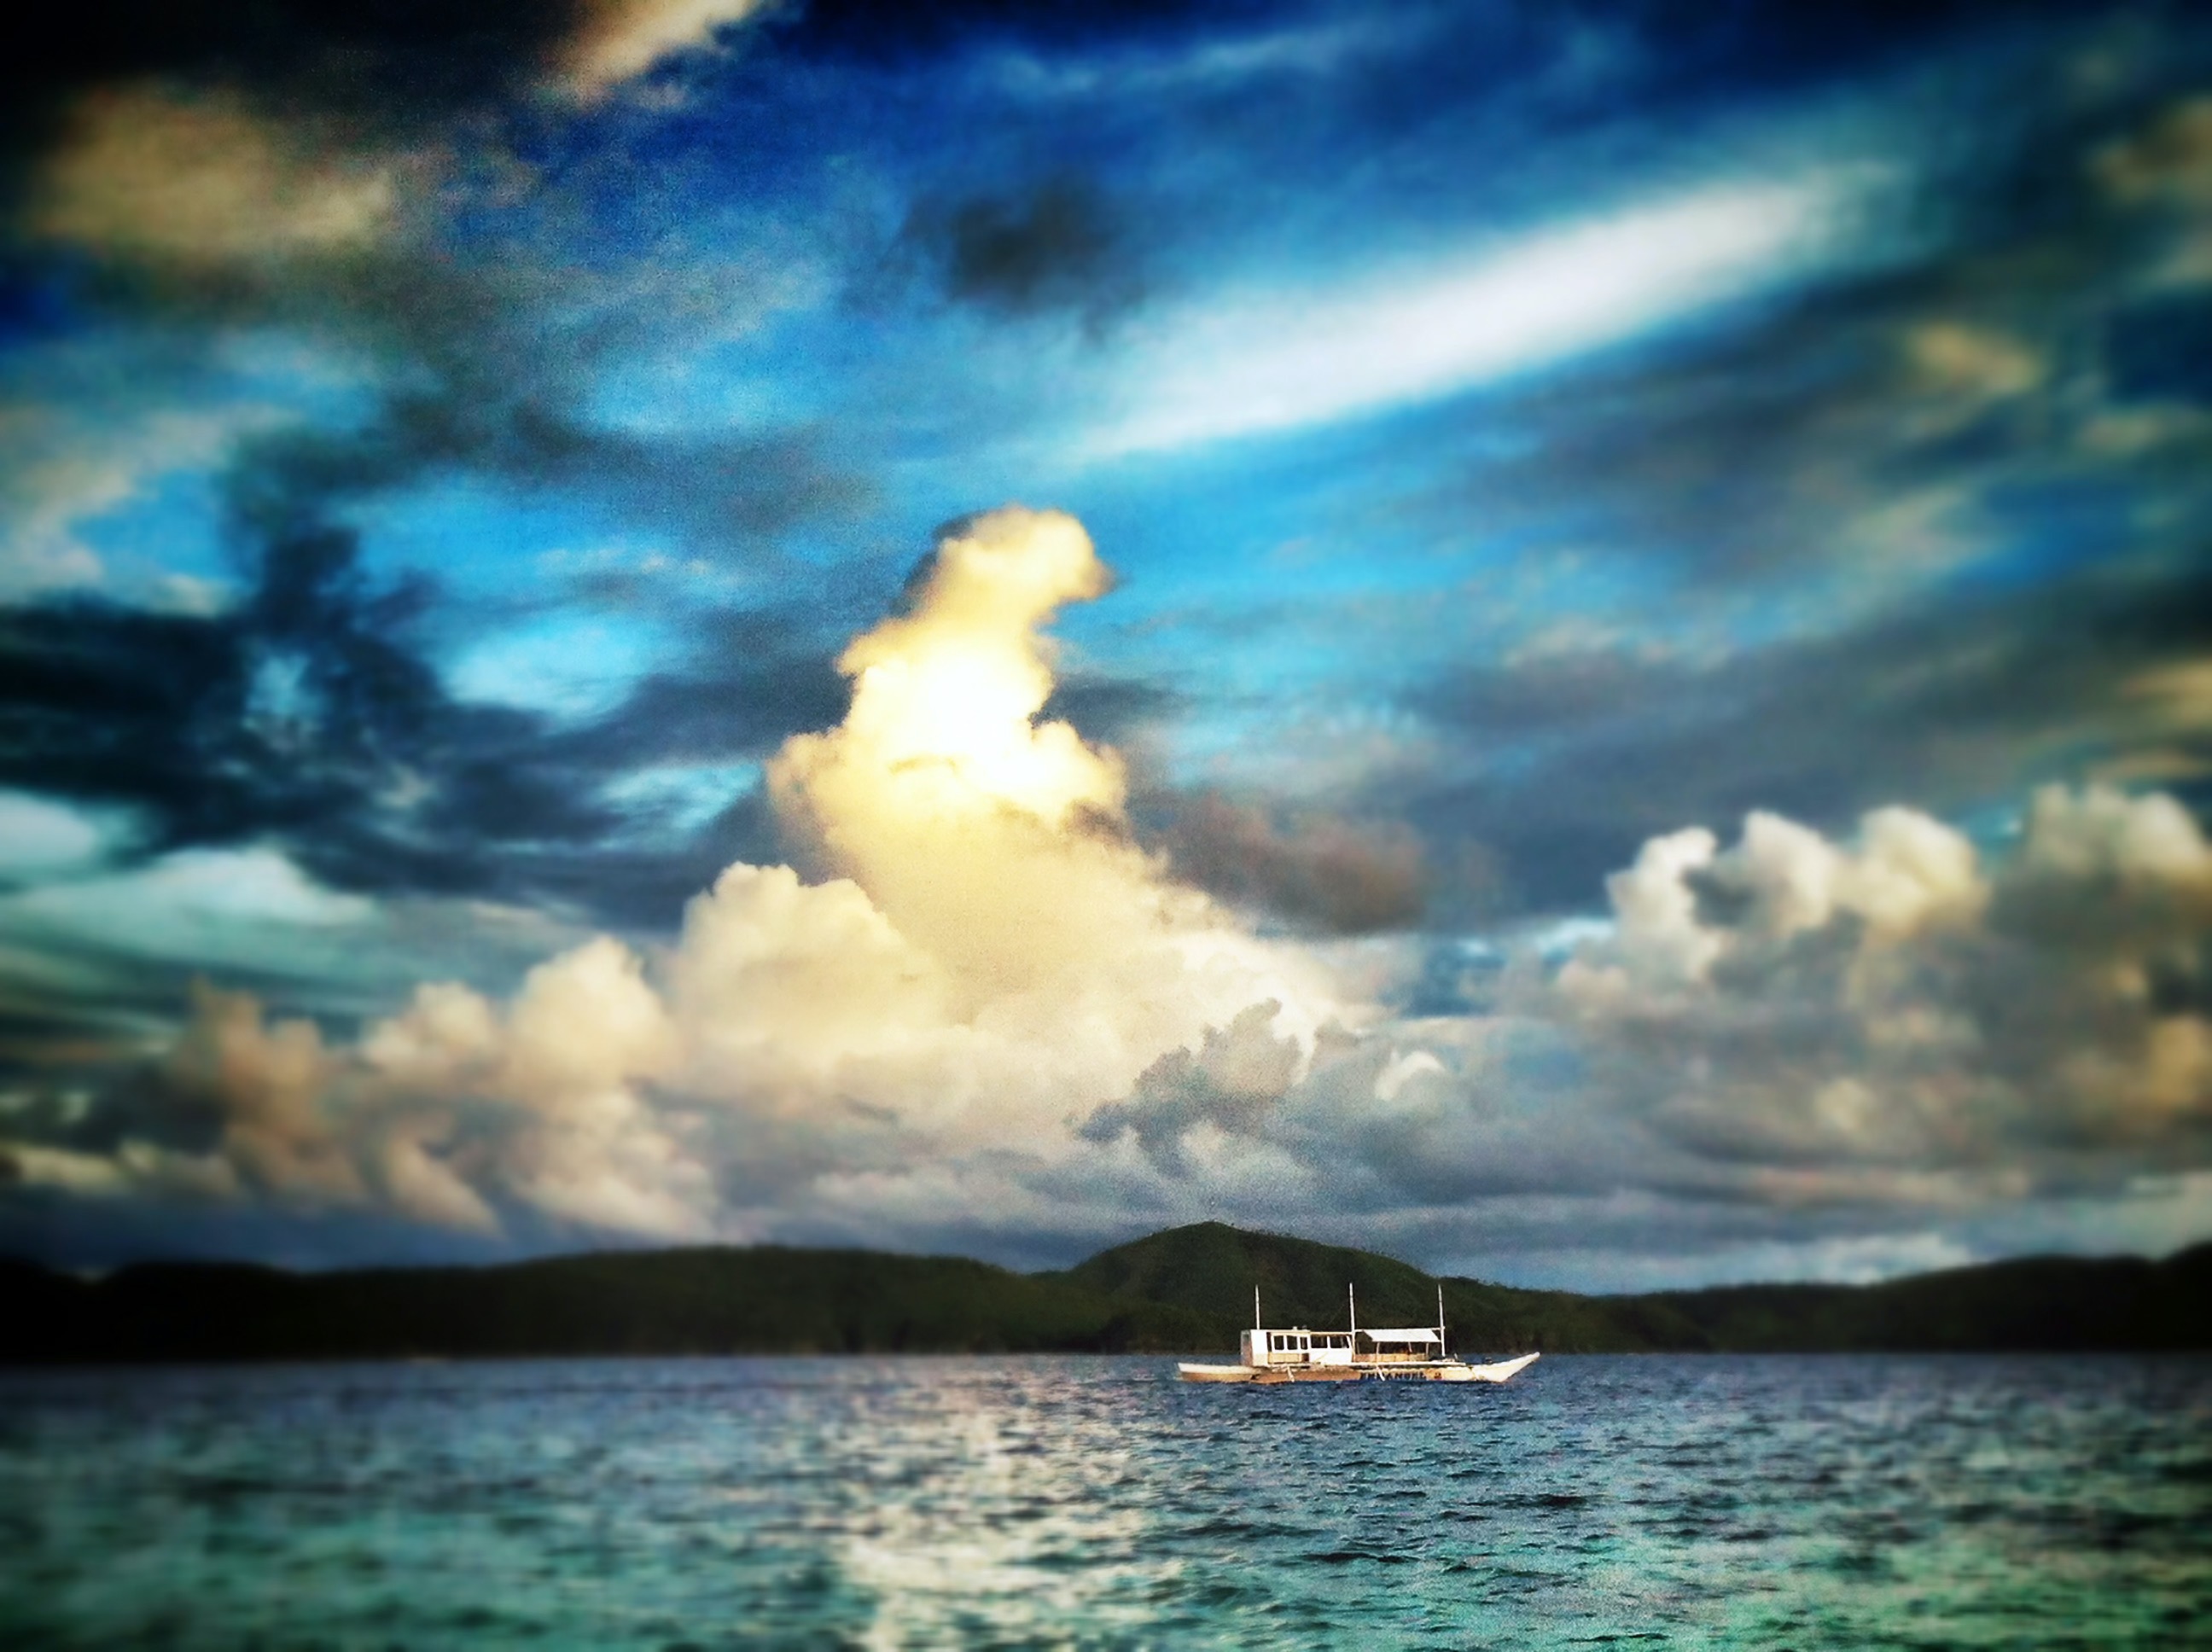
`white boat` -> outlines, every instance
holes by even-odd
[[[1255,1324],[1240,1337],[1240,1363],[1232,1365],[1178,1362],[1179,1377],[1188,1382],[1264,1384],[1368,1380],[1504,1382],[1540,1357],[1535,1351],[1492,1364],[1472,1364],[1447,1354],[1441,1286],[1437,1293],[1437,1322],[1432,1327],[1358,1329],[1353,1288],[1347,1286],[1348,1330],[1316,1332],[1303,1327],[1269,1329],[1261,1323],[1259,1291],[1255,1290]]]

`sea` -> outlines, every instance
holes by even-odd
[[[2212,1648],[2212,1358],[2171,1357],[1548,1357],[1504,1386],[1382,1383],[1248,1388],[1178,1384],[1172,1361],[1139,1357],[693,1358],[82,1370],[0,1373],[0,1645],[19,1649],[1188,1647]]]

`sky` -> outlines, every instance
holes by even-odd
[[[264,7],[101,0],[0,68],[0,1249],[80,1270],[188,1255],[329,1267],[701,1242],[866,1245],[1051,1267],[1163,1226],[1211,1218],[1383,1250],[1446,1273],[1601,1291],[1761,1278],[1868,1279],[2028,1252],[2168,1253],[2212,1229],[2212,24],[2185,5],[1519,3],[877,4],[860,0],[495,0]]]

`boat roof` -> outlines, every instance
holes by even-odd
[[[1371,1340],[1378,1342],[1417,1342],[1435,1343],[1442,1341],[1435,1327],[1413,1327],[1410,1328],[1364,1328],[1361,1333]]]

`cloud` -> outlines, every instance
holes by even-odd
[[[710,45],[721,29],[743,21],[764,9],[770,0],[586,0],[575,33],[556,51],[559,82],[574,95],[589,100],[639,76],[671,56]]]
[[[1270,28],[1167,48],[1126,50],[1092,56],[1049,58],[1022,50],[1002,51],[988,57],[984,71],[990,84],[1017,99],[1056,100],[1239,89],[1255,79],[1325,76],[1365,55],[1396,55],[1420,39],[1421,20],[1401,15],[1392,28],[1376,28],[1370,21]]]
[[[2094,156],[2093,171],[2097,181],[2118,200],[2131,204],[2150,202],[2169,203],[2199,209],[2212,207],[2212,97],[2201,94],[2179,100],[2146,128],[2109,143]]]
[[[1273,1024],[1280,1007],[1272,1000],[1247,1007],[1224,1028],[1207,1029],[1195,1053],[1180,1047],[1160,1057],[1141,1074],[1128,1099],[1096,1108],[1079,1133],[1088,1141],[1112,1142],[1127,1130],[1161,1170],[1178,1177],[1192,1174],[1192,1139],[1202,1128],[1217,1133],[1249,1134],[1292,1084],[1306,1064],[1297,1041],[1276,1036]]]
[[[67,591],[139,583],[117,576],[85,537],[90,525],[139,501],[164,480],[218,460],[234,440],[270,421],[269,409],[247,406],[211,411],[109,410],[104,416],[70,416],[27,399],[0,409],[0,433],[6,436],[7,457],[0,462],[0,499],[9,507],[9,520],[0,538],[0,600],[15,601]],[[159,595],[174,599],[179,582],[173,580],[156,587]]]
[[[665,246],[624,258],[549,259],[538,214],[562,210],[559,184],[513,151],[506,124],[545,74],[590,97],[753,9],[720,0],[620,0],[541,7],[481,0],[437,14],[313,9],[272,22],[185,7],[93,30],[64,24],[26,89],[1,208],[15,255],[92,323],[137,324],[191,359],[186,385],[223,382],[227,340],[280,344],[353,399],[264,428],[237,446],[226,488],[235,547],[250,563],[271,532],[324,530],[343,507],[461,470],[525,489],[556,492],[678,538],[691,553],[729,562],[772,558],[775,539],[803,519],[849,510],[863,491],[854,478],[830,471],[809,434],[795,429],[684,434],[611,429],[592,410],[603,367],[624,354],[694,343],[702,325],[743,331],[781,278],[733,260],[702,267],[668,259]],[[178,424],[176,382],[108,379],[86,397],[101,420]],[[45,584],[93,573],[80,548],[46,532]]]
[[[375,246],[395,231],[399,209],[398,162],[337,148],[312,129],[256,115],[234,95],[188,99],[142,86],[92,92],[71,112],[64,137],[46,164],[27,216],[33,234],[105,253],[204,265],[343,252]]]
[[[1060,309],[1076,311],[1094,326],[1138,301],[1145,284],[1133,236],[1121,215],[1096,185],[1078,175],[1053,176],[1029,189],[955,199],[924,198],[910,210],[893,258],[920,261],[949,300],[1018,316]]]
[[[0,70],[0,143],[15,150],[42,150],[83,101],[122,88],[154,85],[246,94],[268,110],[335,118],[360,132],[420,131],[546,88],[568,97],[592,98],[679,52],[710,45],[718,31],[763,10],[760,0],[467,0],[433,8],[306,4],[259,15],[221,3],[179,3],[178,0],[118,0],[82,15],[53,12]]]
[[[1917,1200],[1942,1175],[2070,1178],[2197,1161],[2212,1145],[2212,1039],[2199,993],[2212,933],[2212,854],[2194,820],[2169,797],[2051,787],[2037,793],[2016,852],[1988,869],[1961,835],[1923,815],[1893,807],[1866,817],[1855,845],[1838,845],[1778,817],[1753,815],[1729,849],[1701,830],[1654,840],[1611,886],[1615,932],[1582,946],[1544,990],[1576,1017],[1613,1104],[1698,1157],[1744,1165],[1748,1192],[1774,1200]]]
[[[2011,852],[1987,859],[1957,830],[1910,808],[1875,810],[1841,841],[1772,814],[1750,816],[1733,844],[1697,828],[1655,837],[1608,884],[1612,924],[1559,960],[1517,952],[1480,1011],[1328,1035],[1298,1063],[1255,1015],[1155,1064],[1126,1099],[1092,1113],[1084,1138],[1139,1153],[1153,1209],[1300,1212],[1299,1230],[1358,1237],[1399,1231],[1424,1250],[1587,1285],[1595,1267],[1618,1288],[1684,1277],[1863,1277],[2022,1243],[2098,1243],[2149,1181],[2212,1163],[2212,851],[2190,815],[2166,796],[2052,787],[2038,793]],[[2160,1217],[2182,1238],[2203,1231],[2201,1202],[2194,1218]]]
[[[1350,820],[1305,811],[1283,823],[1262,806],[1237,804],[1212,793],[1194,798],[1177,799],[1163,843],[1178,877],[1224,900],[1279,918],[1341,933],[1359,933],[1403,926],[1418,920],[1424,910],[1429,872],[1419,839],[1400,822]]]
[[[826,1236],[1047,1248],[1198,1213],[1565,1252],[1668,1232],[1751,1247],[1793,1200],[1808,1225],[1985,1208],[2021,1186],[2099,1196],[2175,1133],[2202,995],[2177,888],[2190,805],[2209,771],[2186,313],[2133,287],[2195,200],[2184,111],[2171,131],[2110,104],[2046,122],[1966,204],[1925,197],[1945,256],[1850,279],[1854,187],[1776,167],[1775,183],[1647,202],[1613,218],[1576,218],[1591,155],[1642,137],[1624,89],[1697,141],[1717,77],[1875,50],[1840,21],[1689,30],[1678,71],[1590,23],[1630,74],[1579,100],[1549,82],[1507,118],[1486,100],[1561,52],[1557,30],[1448,21],[1223,38],[1218,16],[1013,16],[821,3],[728,67],[743,95],[650,127],[683,84],[580,111],[732,6],[305,8],[278,19],[131,4],[1,115],[34,135],[16,228],[71,325],[123,325],[184,354],[279,337],[343,362],[343,416],[224,435],[236,605],[156,613],[51,588],[3,617],[0,778],[76,817],[130,820],[27,879],[85,946],[0,919],[0,969],[80,985],[0,1004],[10,1054],[104,1043],[76,1127],[59,1057],[22,1078],[32,1180],[294,1212],[319,1233],[416,1221],[528,1247],[575,1232]],[[809,526],[867,502],[835,459],[851,422],[699,433],[665,406],[659,424],[609,424],[609,364],[805,353],[833,406],[845,367],[800,318],[790,336],[693,350],[702,328],[728,342],[775,304],[824,207],[819,143],[855,88],[884,112],[837,173],[828,216],[897,223],[904,185],[955,143],[999,171],[965,171],[918,212],[915,254],[969,315],[937,319],[988,355],[976,317],[1075,313],[1232,245],[1295,252],[1316,222],[1265,222],[1317,156],[1333,171],[1321,208],[1419,216],[1553,198],[1556,230],[1371,285],[1259,294],[1241,319],[1197,306],[1116,315],[1133,371],[1123,413],[1225,434],[1284,389],[1287,430],[1522,379],[1423,421],[1449,482],[1405,498],[1323,486],[1338,543],[1579,562],[1534,605],[1625,590],[1635,622],[1609,641],[1486,649],[1494,586],[1445,616],[1447,671],[1393,605],[1390,663],[1431,683],[1383,710],[1392,752],[1370,756],[1364,706],[1313,720],[1310,743],[1240,724],[1241,775],[1279,788],[1164,801],[1107,744],[1158,740],[1229,670],[1194,648],[1173,701],[1097,672],[1070,681],[1036,637],[1092,576],[1057,527],[992,528],[1054,566],[1042,593],[962,618],[961,580],[1000,566],[981,525],[955,533],[849,679],[832,665],[881,566],[823,574]],[[433,662],[480,616],[369,577],[352,538],[450,481],[630,530],[791,606],[703,612],[640,580],[559,584],[520,600],[647,604],[687,648],[610,710],[459,702]],[[1794,1120],[1796,1070],[1761,1064],[1801,1034],[1821,1117],[1881,1124],[1890,1068],[1854,1052],[1913,1023],[1853,1021],[1850,993],[1887,1003],[1876,960],[2012,1062],[2008,1016],[2093,952],[2162,1008],[2138,1037],[2123,1005],[2067,1025],[2051,1068],[2140,1097],[2134,1134],[2068,1111],[2075,1090],[1984,1086],[1983,1154],[1910,1181]],[[532,902],[610,931],[528,985],[466,950],[430,993],[289,975],[305,945],[369,946],[389,915],[477,927],[473,901]],[[1620,872],[1614,951],[1575,960],[1650,1013],[1610,1020],[1504,935],[1407,937],[1466,916],[1465,864],[1504,869],[1503,905],[1581,910]],[[53,578],[95,573],[81,530],[167,463],[126,446],[34,477]],[[257,1002],[203,999],[204,1047],[246,1054],[115,1072],[182,996],[161,911],[201,914],[209,963]],[[949,90],[1036,40],[1039,96],[985,136]],[[1154,68],[1182,108],[1108,108],[1048,131],[1041,96]],[[2018,855],[1986,847],[2028,787],[2055,776],[2179,788],[2172,815],[2114,789],[2034,805]],[[85,380],[119,429],[155,394],[106,348]],[[1592,124],[1591,148],[1516,149],[1528,106]],[[1534,369],[1669,332],[1662,352],[1620,350],[1548,401]],[[917,397],[888,477],[955,434]],[[1509,190],[1459,175],[1470,131],[1491,134]],[[911,81],[888,71],[916,44],[969,52]],[[1277,98],[1236,110],[1208,88],[1272,73]],[[887,361],[909,387],[936,370],[896,329]],[[259,958],[225,938],[284,916],[289,938]],[[1183,643],[1122,629],[1079,634],[1139,655]],[[1172,213],[1175,240],[1145,241],[1130,201]],[[1355,607],[1331,597],[1340,658],[1359,651]],[[106,973],[135,936],[164,956],[136,975]],[[1389,325],[1400,301],[1437,323],[1410,344]],[[1140,552],[1156,622],[1171,555]],[[1699,1122],[1700,1072],[1737,1085]],[[830,592],[838,617],[798,612],[793,591]],[[223,1145],[226,1084],[240,1089],[240,1135]]]
[[[265,1023],[259,1005],[248,996],[201,988],[186,1029],[163,1064],[164,1079],[187,1104],[200,1101],[223,1120],[219,1156],[224,1165],[259,1192],[308,1206],[358,1203],[365,1193],[354,1165],[339,1149],[323,1108],[332,1075],[332,1061],[314,1024],[301,1020]]]
[[[1132,409],[1098,443],[1101,452],[1117,453],[1172,448],[1322,422],[1442,396],[1622,342],[1707,309],[1797,280],[1834,257],[1868,180],[1838,172],[1783,183],[1721,186],[1545,232],[1364,290],[1250,294],[1162,324],[1139,348]]]
[[[1834,831],[1894,795],[1946,813],[1984,807],[2017,794],[2023,776],[2130,770],[2142,781],[2188,781],[2212,756],[2189,673],[2211,645],[2203,582],[2189,568],[2092,568],[2025,588],[1961,596],[1939,610],[1899,602],[1833,629],[1712,651],[1664,652],[1599,640],[1450,670],[1413,693],[1439,750],[1407,810],[1437,858],[1470,841],[1495,855],[1506,909],[1574,908],[1639,842],[1684,820],[1722,820],[1765,808]]]
[[[1103,595],[1109,578],[1080,525],[1064,515],[1006,510],[980,519],[945,539],[912,589],[912,608],[856,641],[839,663],[854,679],[852,707],[837,731],[791,740],[767,771],[779,814],[829,866],[855,879],[899,930],[949,969],[951,987],[965,1004],[995,1003],[994,1014],[1058,1014],[1064,996],[1170,1026],[1273,995],[1290,1023],[1312,1033],[1318,980],[1294,986],[1294,954],[1259,944],[1197,891],[1176,884],[1133,842],[1126,816],[1126,775],[1112,751],[1086,745],[1068,724],[1034,720],[1053,689],[1048,653],[1034,628],[1063,603]],[[1176,1040],[1158,1036],[1142,1059]]]
[[[21,792],[0,791],[0,881],[77,868],[97,863],[118,833],[113,823]]]
[[[1923,384],[1936,394],[1953,397],[1972,407],[2021,395],[2035,389],[2048,377],[2048,365],[2035,350],[2003,334],[1951,321],[1930,321],[1907,331],[1904,343],[1908,359]]]
[[[293,519],[295,455],[276,462],[270,538],[252,583],[234,602],[203,611],[148,611],[121,591],[46,592],[0,615],[0,782],[85,805],[129,811],[141,829],[115,847],[126,862],[190,848],[280,847],[312,877],[343,891],[546,901],[623,924],[667,925],[684,898],[736,854],[772,853],[775,835],[761,799],[733,788],[684,827],[634,841],[636,809],[622,791],[626,778],[672,764],[755,764],[793,732],[835,721],[847,701],[816,617],[787,609],[711,609],[688,616],[689,647],[661,659],[608,709],[569,716],[466,700],[431,659],[442,616],[426,584],[371,580],[352,531],[301,529]],[[325,496],[310,482],[295,483],[310,504]]]
[[[851,707],[836,728],[788,739],[768,768],[778,824],[810,871],[742,862],[726,867],[665,947],[598,937],[538,965],[507,998],[442,981],[342,1042],[232,993],[202,991],[191,1027],[167,1053],[76,1113],[10,1111],[14,1197],[289,1210],[301,1219],[427,1222],[479,1243],[551,1243],[578,1234],[975,1242],[1048,1257],[1133,1224],[1214,1215],[1459,1255],[1474,1245],[1542,1271],[1592,1246],[1637,1243],[1661,1278],[1673,1256],[1799,1257],[1809,1271],[1861,1272],[1976,1250],[1972,1235],[2039,1203],[2127,1200],[2142,1179],[2212,1163],[2212,846],[2173,799],[2095,786],[2039,791],[2010,850],[1991,857],[1943,821],[1895,805],[1870,811],[1842,839],[1759,811],[1730,843],[1698,827],[1656,835],[1608,884],[1611,923],[1556,954],[1511,951],[1472,1010],[1388,1017],[1317,950],[1259,938],[1135,843],[1115,756],[1038,714],[1052,693],[1050,619],[1109,583],[1085,533],[1066,516],[1010,508],[951,528],[895,612],[847,648]]]
[[[1109,579],[1081,527],[1065,515],[1007,508],[952,529],[915,577],[905,607],[853,642],[839,665],[854,681],[850,708],[837,728],[789,739],[767,770],[780,826],[825,880],[808,884],[789,867],[734,864],[690,905],[673,944],[651,957],[603,936],[539,966],[504,1005],[458,983],[429,984],[350,1047],[325,1048],[303,1022],[264,1028],[258,1007],[234,995],[204,993],[161,1084],[225,1121],[213,1154],[249,1187],[304,1205],[351,1203],[480,1227],[491,1212],[566,1229],[668,1236],[734,1230],[748,1218],[725,1191],[752,1151],[849,1173],[933,1155],[1054,1151],[1072,1118],[1127,1091],[1160,1056],[1262,1005],[1260,1017],[1295,1050],[1310,1048],[1325,1023],[1360,1017],[1317,961],[1255,936],[1134,845],[1125,815],[1121,765],[1061,723],[1036,720],[1053,688],[1045,623],[1063,604],[1101,595]]]
[[[1963,583],[2020,586],[2060,579],[2091,562],[2160,562],[2184,578],[2207,531],[2204,490],[2191,484],[2208,454],[2196,336],[2204,311],[2179,274],[2195,221],[2166,180],[2187,174],[2186,99],[2171,100],[2159,76],[2109,88],[2089,104],[2053,93],[2051,61],[2033,57],[1988,75],[1986,100],[2019,109],[2017,123],[1985,128],[1916,176],[1911,234],[1864,264],[1840,258],[1816,280],[1779,289],[1677,349],[1614,355],[1566,378],[1531,379],[1425,422],[1422,436],[1442,447],[1427,477],[1363,501],[1352,529],[1418,539],[1486,564],[1510,552],[1540,610],[1572,601],[1583,621],[1694,653],[1777,621],[1839,631],[1902,606],[1954,602]],[[2124,196],[2100,180],[2117,166],[2135,181]]]

